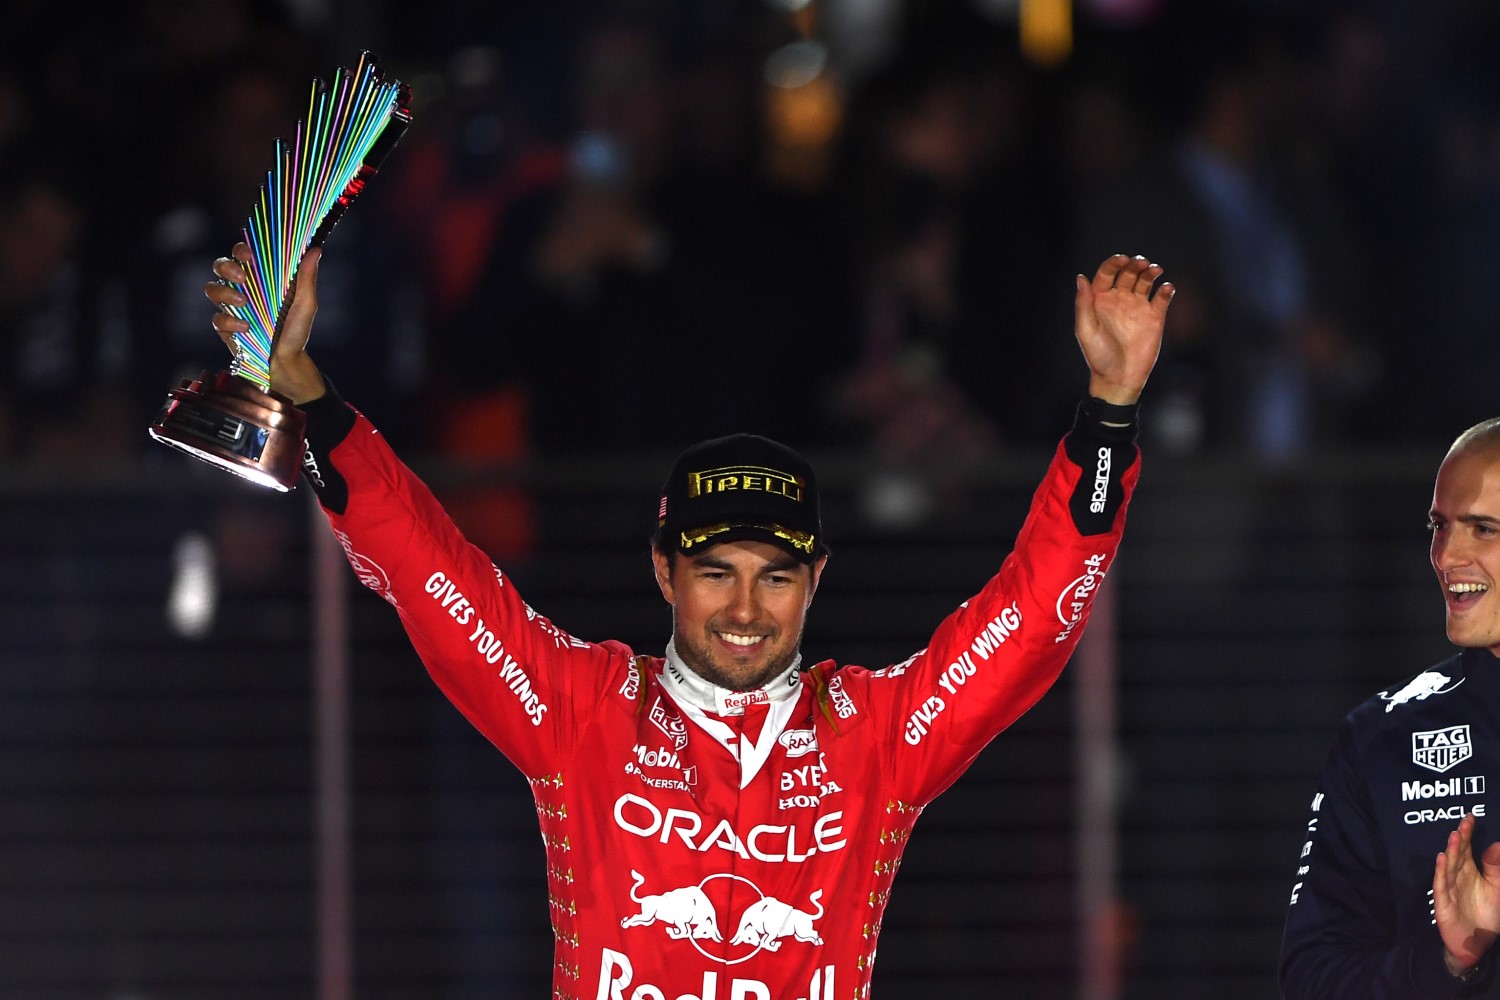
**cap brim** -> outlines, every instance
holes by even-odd
[[[679,551],[689,555],[698,554],[720,543],[743,540],[763,541],[777,546],[801,563],[812,564],[823,554],[821,545],[811,537],[775,527],[745,524],[716,526],[706,530],[701,536],[688,543],[684,543],[679,539]],[[694,530],[690,529],[683,534],[694,534]]]

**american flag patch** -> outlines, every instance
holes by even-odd
[[[665,495],[661,498],[658,517],[659,517],[659,521],[665,521],[667,514],[667,509],[668,501]]]

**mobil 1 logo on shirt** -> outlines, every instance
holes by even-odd
[[[1485,775],[1455,776],[1427,781],[1417,780],[1401,782],[1402,801],[1406,803],[1431,803],[1425,808],[1410,808],[1403,817],[1406,824],[1411,825],[1438,821],[1456,822],[1469,812],[1477,816],[1484,816]],[[1441,775],[1473,757],[1473,744],[1470,725],[1459,725],[1436,730],[1412,732],[1412,763]]]

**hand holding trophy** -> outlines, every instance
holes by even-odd
[[[298,268],[309,248],[321,246],[344,211],[359,194],[410,123],[409,88],[398,80],[387,83],[371,54],[363,52],[353,72],[340,67],[331,85],[314,80],[307,118],[299,124],[291,146],[277,140],[275,161],[243,232],[252,256],[240,264],[248,278],[239,288],[245,304],[224,306],[225,311],[246,324],[246,331],[233,333],[234,358],[227,372],[204,373],[172,390],[149,431],[153,438],[253,482],[286,491],[294,486],[304,455],[305,418],[291,400],[271,390],[271,359]]]

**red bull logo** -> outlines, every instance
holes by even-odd
[[[1450,683],[1451,678],[1437,671],[1429,670],[1421,674],[1393,693],[1382,692],[1378,697],[1387,702],[1385,712],[1389,713],[1397,706],[1413,701],[1422,701],[1433,695],[1448,693],[1464,682]]]
[[[734,945],[748,945],[772,951],[780,950],[784,937],[818,946],[824,943],[814,926],[815,922],[823,916],[825,911],[819,902],[823,892],[820,888],[809,895],[809,903],[815,908],[815,912],[798,909],[773,897],[764,896],[746,908],[740,918],[737,931],[730,943]]]
[[[765,689],[746,692],[737,692],[722,696],[721,703],[725,714],[734,714],[742,711],[750,705],[765,705],[770,703],[770,695]]]
[[[595,1000],[652,1000],[669,997],[670,992],[650,983],[641,983],[627,994],[635,975],[634,965],[628,955],[606,948],[601,953],[600,976]],[[771,985],[756,979],[734,977],[727,980],[724,991],[720,991],[720,973],[711,969],[702,973],[701,987],[698,992],[679,995],[676,1000],[777,1000],[784,996],[790,996],[790,988],[777,983],[777,991],[773,994]],[[805,989],[795,996],[795,1000],[834,1000],[835,965],[822,965],[814,971]]]
[[[717,911],[701,885],[684,887],[642,897],[636,893],[646,880],[637,871],[631,870],[634,882],[629,895],[638,906],[641,912],[621,920],[622,929],[660,923],[664,925],[668,937],[675,940],[692,939],[704,939],[720,943],[723,939],[717,925]]]
[[[669,939],[689,942],[703,957],[729,966],[745,962],[762,950],[777,952],[788,940],[821,947],[824,943],[816,925],[826,912],[821,904],[822,888],[810,892],[805,909],[765,894],[754,882],[740,875],[721,873],[707,876],[697,884],[644,895],[637,894],[647,880],[633,869],[630,897],[640,912],[621,920],[622,929],[661,926]],[[724,928],[735,928],[726,941]]]

